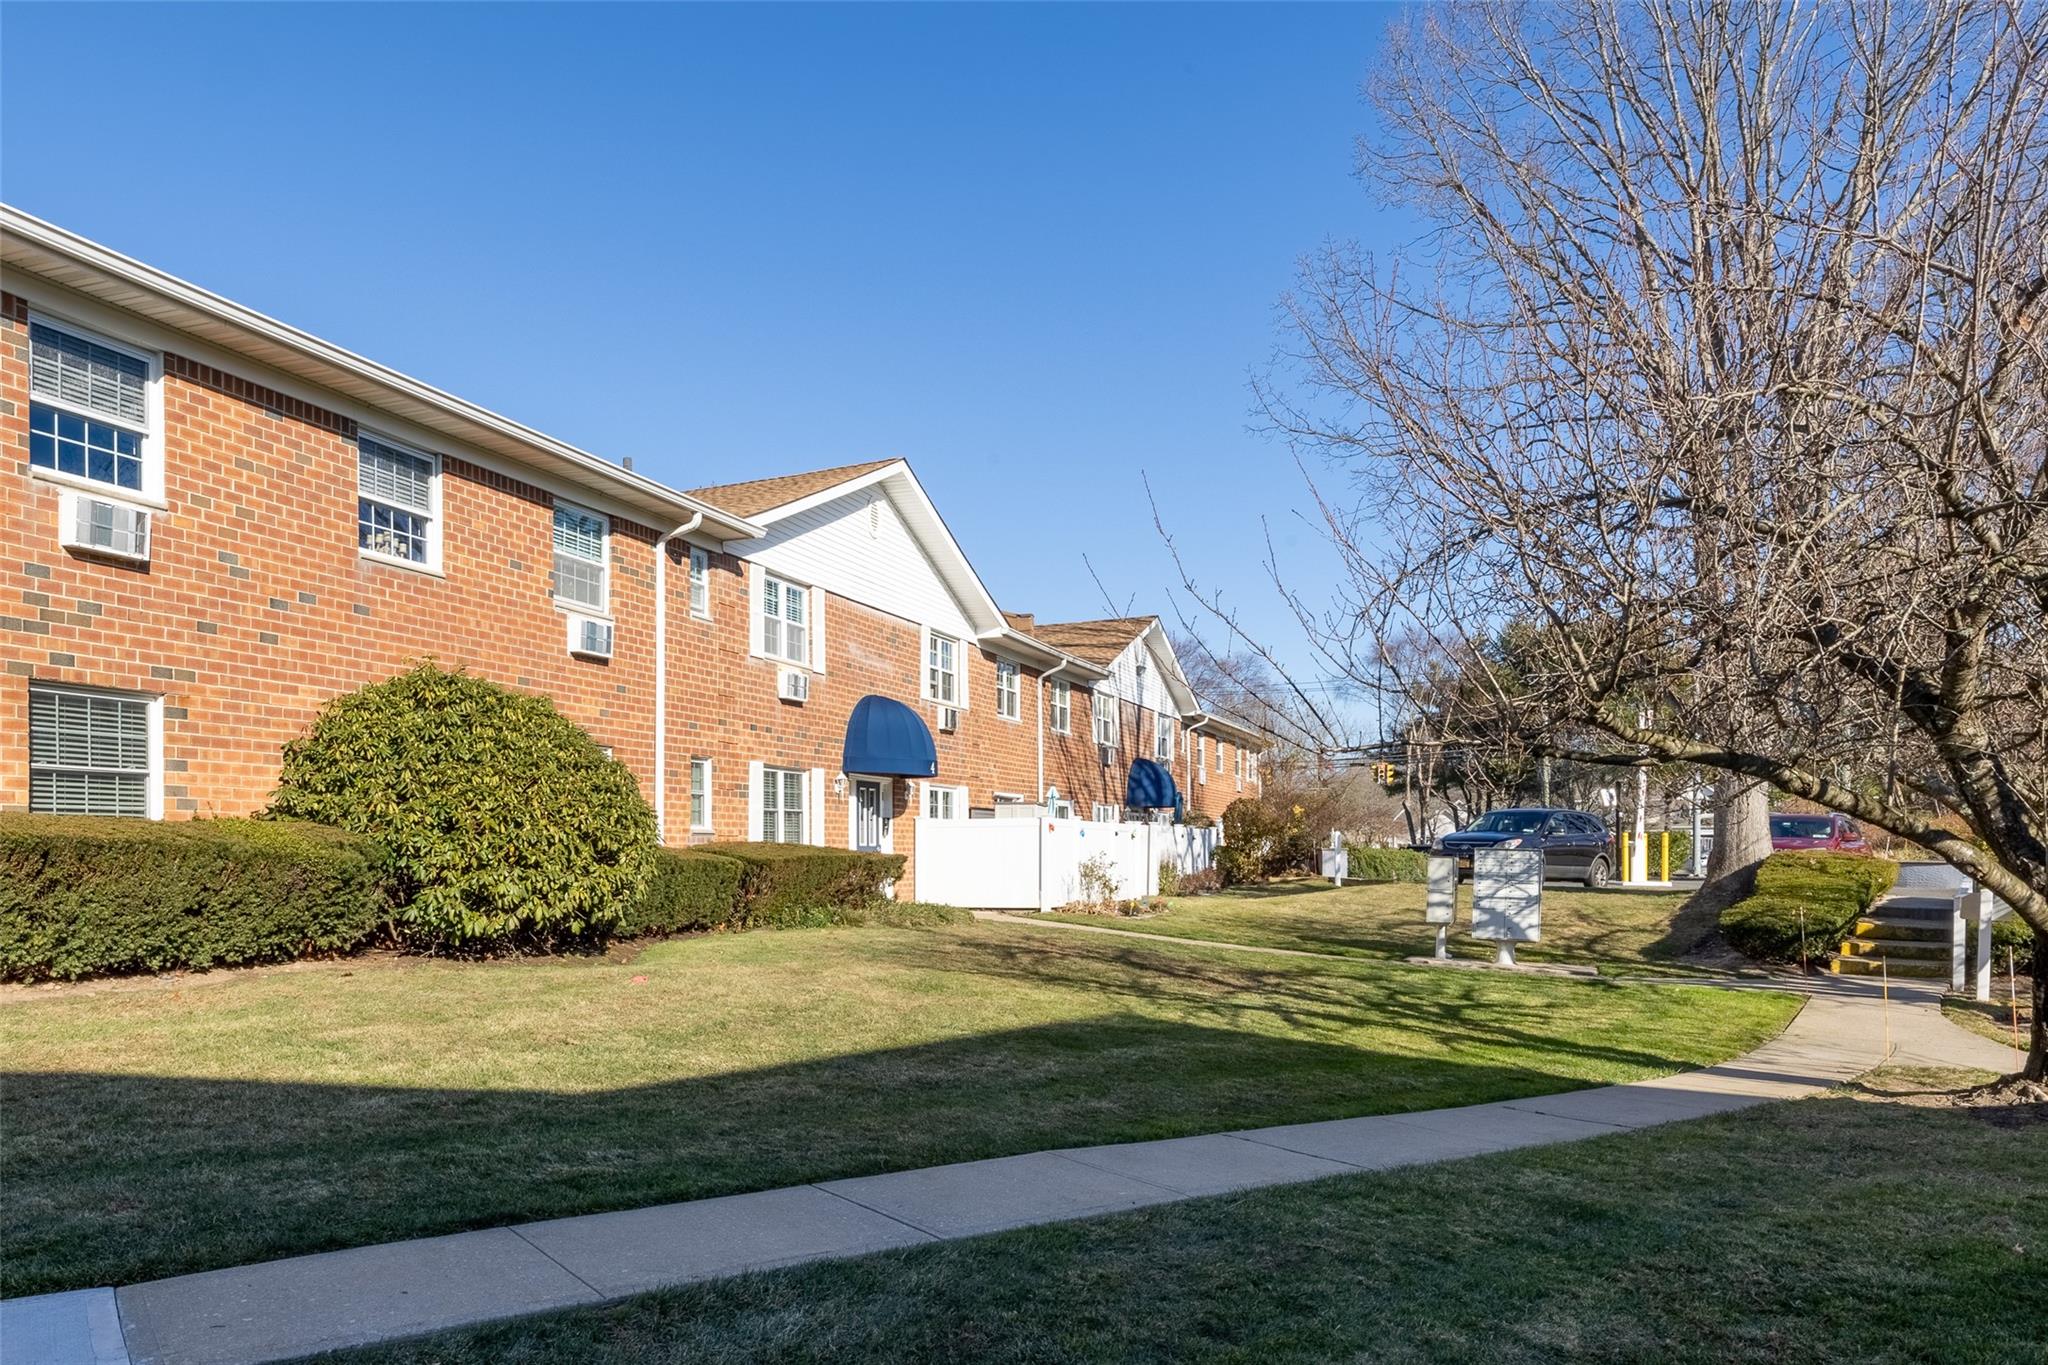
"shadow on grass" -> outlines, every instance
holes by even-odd
[[[7,1296],[150,1278],[307,1252],[568,1214],[628,1207],[1057,1147],[1472,1103],[1568,1089],[1617,1066],[1671,1069],[1683,1063],[1646,1049],[1585,1045],[1539,1029],[1541,1002],[1504,1006],[1498,1056],[1415,1055],[1365,1045],[1337,987],[1202,964],[1146,959],[1156,992],[1183,995],[1196,1023],[1115,1012],[1119,988],[1075,969],[1069,978],[1104,991],[1102,1017],[913,1046],[588,1093],[478,1089],[430,1089],[68,1073],[15,1073],[2,1077],[8,1118],[0,1177],[0,1254]],[[1402,1029],[1435,1034],[1470,1028],[1458,1011],[1396,984],[1385,1004]],[[1326,1040],[1283,1037],[1249,1026],[1260,1008],[1277,1008],[1330,1034]],[[994,945],[971,968],[988,973],[1061,971],[1056,954],[1027,968],[1020,955]],[[1201,1006],[1201,994],[1242,984],[1275,999]]]

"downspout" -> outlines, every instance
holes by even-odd
[[[1045,733],[1046,685],[1049,680],[1067,668],[1072,661],[1064,658],[1058,665],[1039,673],[1036,733],[1037,747],[1037,773],[1036,802],[1043,802],[1046,790],[1045,777]]]
[[[675,538],[696,531],[702,522],[704,513],[698,512],[687,522],[659,538],[655,546],[654,596],[655,668],[653,744],[655,776],[654,810],[656,817],[659,842],[667,844],[666,795],[668,785],[666,696],[667,692],[667,598],[666,580],[667,546]]]
[[[1046,794],[1045,769],[1046,684],[1048,680],[1068,667],[1071,660],[1063,658],[1060,663],[1039,673],[1036,725],[1037,772],[1035,802],[1044,802]],[[1037,832],[1036,844],[1038,849],[1037,866],[1038,893],[1037,898],[1038,908],[1041,914],[1050,910],[1045,881],[1045,861],[1044,844],[1047,827],[1046,820],[1034,821]],[[1048,807],[1046,814],[1047,820],[1056,815],[1056,810]]]

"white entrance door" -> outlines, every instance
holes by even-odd
[[[856,850],[875,852],[888,851],[891,820],[885,803],[882,782],[872,779],[858,779],[854,784],[853,844]]]

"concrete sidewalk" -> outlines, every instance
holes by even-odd
[[[1807,1004],[1780,1037],[1733,1062],[1654,1080],[1462,1108],[1319,1122],[1131,1144],[1051,1151],[298,1257],[140,1284],[0,1302],[0,1365],[245,1365],[610,1299],[670,1285],[1270,1185],[1444,1160],[1622,1132],[1815,1093],[1890,1060],[2009,1071],[2013,1054],[1944,1020],[1932,988],[1894,986],[1889,1007],[1864,978],[1823,978],[1812,982]]]

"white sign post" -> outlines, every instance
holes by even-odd
[[[1544,855],[1540,849],[1480,849],[1474,854],[1473,937],[1497,941],[1499,965],[1515,966],[1514,943],[1539,941]]]
[[[1441,961],[1449,958],[1447,941],[1448,927],[1454,922],[1457,879],[1457,860],[1451,856],[1431,855],[1428,859],[1425,923],[1436,926],[1435,957]]]
[[[1332,831],[1330,847],[1321,851],[1321,871],[1324,876],[1332,879],[1335,885],[1341,888],[1348,873],[1348,849],[1340,832]]]

